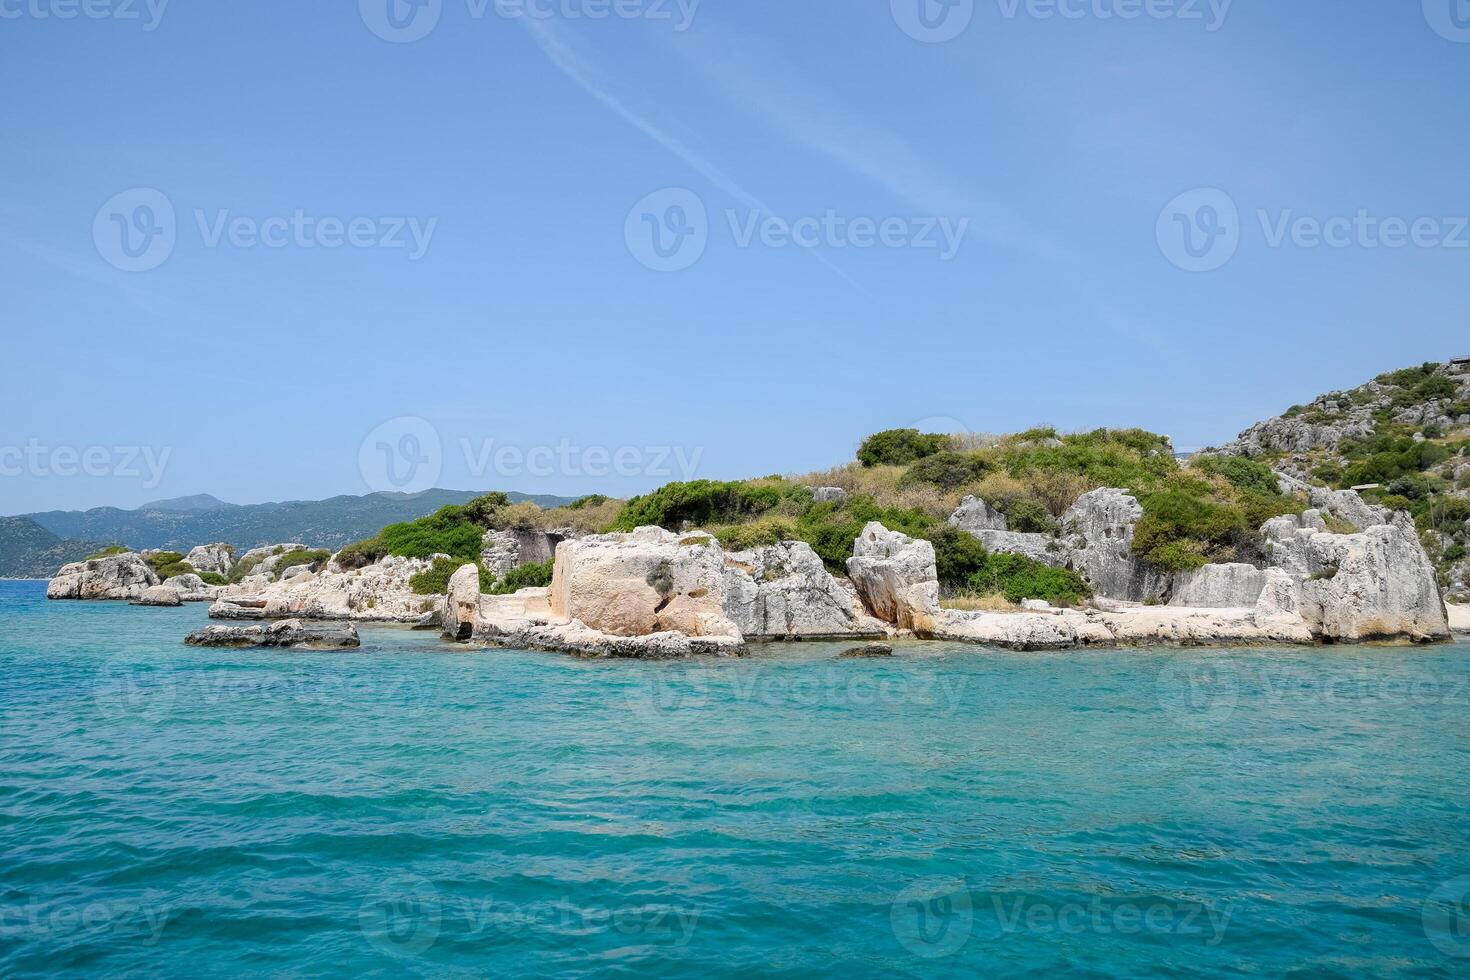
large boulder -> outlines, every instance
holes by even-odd
[[[1207,564],[1199,569],[1180,572],[1175,576],[1169,605],[1177,607],[1206,608],[1255,608],[1266,585],[1266,572],[1252,565],[1241,563]]]
[[[1416,535],[1396,525],[1378,525],[1356,534],[1313,533],[1305,539],[1306,578],[1300,582],[1301,613],[1322,638],[1337,641],[1359,641],[1368,639],[1405,637],[1417,640],[1445,639],[1450,635],[1446,607],[1438,587],[1435,570]]]
[[[164,586],[177,590],[183,602],[197,602],[212,601],[217,599],[222,587],[210,586],[197,574],[187,573],[171,577],[164,582]]]
[[[1008,522],[1004,514],[992,507],[983,499],[973,496],[966,496],[947,522],[953,526],[973,534],[984,531],[1008,531]]]
[[[879,522],[869,522],[855,542],[853,556],[847,563],[849,575],[865,607],[873,617],[902,629],[928,632],[939,609],[939,586],[933,544],[887,529]]]
[[[269,624],[244,627],[212,626],[190,633],[185,640],[186,645],[204,647],[305,649],[310,650],[332,650],[356,648],[360,646],[360,637],[354,625],[348,624],[325,627],[308,627],[298,620],[285,620]]]
[[[725,563],[724,612],[747,639],[783,639],[842,638],[886,635],[884,624],[865,615],[859,603],[825,568],[820,558],[806,542],[786,541],[775,545],[727,554]]]
[[[141,555],[128,552],[65,565],[48,584],[47,599],[69,600],[113,600],[122,601],[140,599],[147,589],[161,584],[158,575]]]
[[[740,637],[739,630],[724,613],[724,554],[717,540],[705,533],[679,535],[657,527],[641,527],[630,533],[614,533],[564,541],[558,544],[550,598],[553,616],[611,636],[638,637],[673,631],[688,637]]]
[[[167,607],[176,607],[182,605],[182,600],[178,590],[165,584],[149,587],[138,598],[131,600],[131,604],[142,606]]]
[[[235,565],[234,548],[226,543],[217,543],[195,547],[185,556],[185,561],[200,574],[214,573],[226,577],[230,575]]]
[[[1158,601],[1166,594],[1170,585],[1170,575],[1142,560],[1132,550],[1135,526],[1144,513],[1137,499],[1123,489],[1103,488],[1083,494],[1063,516],[1063,526],[1073,566],[1088,582],[1097,596],[1135,602]]]
[[[478,624],[481,595],[479,567],[473,563],[467,563],[459,568],[449,580],[441,624],[443,635],[447,638],[458,641],[469,641],[473,636]]]

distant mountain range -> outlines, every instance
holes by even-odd
[[[262,545],[296,541],[333,550],[373,535],[386,525],[421,518],[446,505],[466,503],[480,492],[434,489],[418,494],[375,493],[362,496],[340,496],[318,501],[294,501],[248,505],[231,504],[207,494],[156,501],[133,510],[105,507],[82,511],[50,511],[0,519],[0,578],[49,578],[62,564],[79,560],[109,544],[122,544],[134,549],[153,548],[184,551],[201,544],[228,542],[241,551]],[[563,506],[574,498],[509,493],[513,503],[528,500],[545,507]]]

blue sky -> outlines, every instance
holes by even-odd
[[[1215,443],[1295,402],[1409,363],[1469,353],[1470,2],[1263,2],[1259,0],[967,0],[701,0],[449,0],[352,2],[216,4],[83,0],[0,0],[0,75],[10,93],[0,134],[0,314],[8,368],[0,404],[0,513],[116,505],[205,491],[240,503],[424,486],[631,494],[681,476],[733,477],[809,470],[843,462],[866,432],[923,422],[985,431],[1132,424],[1171,434],[1181,448]]]

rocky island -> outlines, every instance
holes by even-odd
[[[1465,547],[1470,525],[1470,372],[1459,362],[1396,371],[1250,428],[1233,443],[1180,461],[1166,437],[1132,429],[1063,434],[1047,427],[999,438],[892,430],[865,439],[854,462],[822,474],[746,481],[674,483],[629,502],[594,496],[549,509],[492,493],[332,552],[295,542],[256,548],[240,556],[227,544],[202,545],[185,554],[112,550],[64,567],[47,587],[50,599],[121,599],[145,606],[208,601],[213,619],[291,622],[284,636],[298,636],[299,620],[406,624],[440,630],[452,644],[565,651],[585,656],[649,658],[737,654],[756,641],[936,639],[1026,650],[1143,645],[1234,645],[1443,640],[1470,627]],[[217,642],[246,642],[276,627],[214,628]]]

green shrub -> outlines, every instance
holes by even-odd
[[[1235,558],[1234,545],[1252,537],[1255,533],[1239,507],[1212,499],[1208,485],[1202,481],[1182,479],[1172,482],[1166,489],[1143,495],[1140,499],[1144,513],[1134,529],[1133,552],[1156,566],[1167,569],[1197,568],[1211,560],[1231,560]]]
[[[461,567],[471,562],[441,557],[435,559],[429,569],[411,576],[409,582],[411,590],[416,594],[425,595],[442,595],[447,593],[449,580]],[[482,593],[489,593],[495,585],[495,579],[479,561],[474,561],[479,573],[480,588]]]
[[[980,454],[943,451],[924,457],[913,464],[902,476],[901,484],[923,483],[949,490],[956,489],[979,479],[993,467],[990,461]]]
[[[549,587],[552,581],[555,561],[554,557],[542,563],[531,563],[519,566],[508,572],[501,580],[488,590],[492,595],[508,595],[524,588]]]
[[[797,520],[798,537],[809,544],[831,570],[845,572],[847,558],[852,556],[855,541],[867,523],[877,521],[889,529],[916,537],[930,539],[942,525],[923,511],[878,506],[871,498],[854,495],[842,503],[813,503]]]
[[[686,525],[708,526],[744,523],[774,509],[786,500],[800,506],[810,503],[812,496],[810,488],[784,481],[770,481],[759,483],[700,481],[670,483],[649,494],[628,500],[608,530],[623,532],[631,531],[641,526],[659,526],[676,532]]]
[[[953,441],[948,435],[920,433],[918,429],[906,428],[887,430],[873,434],[863,441],[857,452],[857,459],[864,466],[892,465],[903,466],[950,448]]]
[[[127,553],[130,549],[122,545],[111,545],[103,549],[88,556],[85,560],[93,560],[117,555]]]
[[[936,565],[942,593],[947,595],[966,588],[972,575],[985,569],[990,556],[979,540],[969,533],[951,526],[945,525],[935,529],[928,538],[935,548]]]
[[[971,592],[978,595],[1000,593],[1013,603],[1028,599],[1041,600],[1064,606],[1077,604],[1090,597],[1091,591],[1084,581],[1074,572],[1064,569],[1053,568],[1026,556],[1006,553],[991,553],[983,568],[970,575],[967,584]]]
[[[1007,525],[1010,530],[1025,533],[1056,534],[1059,529],[1058,524],[1046,507],[1038,501],[1028,498],[1021,498],[1010,502],[1004,512],[1007,519]]]
[[[577,499],[567,505],[567,510],[581,510],[589,507],[595,507],[607,502],[610,498],[601,494],[590,494]]]
[[[145,560],[161,579],[167,579],[175,576],[194,573],[193,567],[184,560],[184,555],[178,552],[163,551],[145,556]]]
[[[449,505],[422,519],[388,526],[372,538],[349,545],[338,552],[338,564],[345,569],[361,568],[389,556],[429,558],[436,554],[447,554],[463,563],[479,560],[484,535],[493,525],[500,512],[509,505],[506,494],[496,492],[484,495],[461,505]]]
[[[800,534],[795,519],[776,517],[762,519],[746,524],[721,527],[712,532],[726,551],[744,551],[754,548],[774,545],[785,540],[800,540]]]
[[[214,586],[224,586],[229,584],[228,579],[224,576],[216,572],[197,572],[202,581],[207,585]]]
[[[332,556],[330,551],[321,550],[296,549],[281,556],[274,568],[274,572],[278,578],[284,578],[287,569],[299,566],[326,563]]]
[[[233,568],[227,581],[232,584],[238,583],[253,573],[255,569],[264,559],[260,556],[249,556],[241,559]]]
[[[1221,477],[1240,490],[1273,496],[1279,492],[1279,480],[1270,467],[1263,463],[1243,457],[1211,455],[1206,455],[1192,459],[1192,466],[1203,472]]]

